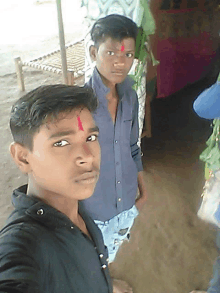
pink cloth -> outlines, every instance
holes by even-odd
[[[215,60],[216,52],[213,47],[213,41],[210,36],[207,32],[203,32],[198,36],[188,38],[184,37],[163,39],[158,39],[157,48],[157,52],[160,62],[157,68],[157,87],[158,93],[157,98],[163,98],[168,96],[178,91],[187,85],[193,83],[206,76]]]

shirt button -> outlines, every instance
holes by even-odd
[[[71,229],[74,229],[73,225],[72,227],[71,225]]]
[[[116,182],[119,184],[122,182],[118,181]]]
[[[105,265],[102,265],[102,268],[105,269],[107,268],[107,265],[103,264]]]
[[[120,198],[118,198],[119,203],[122,199]]]
[[[44,210],[42,209],[40,209],[37,211],[37,215],[43,215],[44,214]]]
[[[105,256],[102,254],[99,255],[100,259],[101,259]]]
[[[118,142],[116,139],[115,141],[116,145]]]

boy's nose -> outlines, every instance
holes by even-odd
[[[94,157],[94,156],[91,151],[88,145],[86,144],[88,143],[86,143],[82,145],[82,147],[79,152],[76,160],[77,165],[88,164],[89,164],[89,165],[93,163]]]
[[[124,56],[118,56],[115,61],[114,65],[117,66],[124,66],[125,62]]]

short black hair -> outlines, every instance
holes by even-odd
[[[33,147],[33,135],[39,130],[42,125],[46,123],[48,118],[57,119],[60,112],[67,112],[79,107],[86,108],[91,112],[94,112],[97,108],[97,99],[94,95],[92,89],[88,87],[71,86],[60,84],[55,85],[41,86],[31,91],[19,99],[12,107],[10,121],[10,128],[14,141],[23,145],[32,151]]]
[[[98,48],[101,43],[105,42],[105,41],[109,36],[113,39],[121,41],[125,38],[132,38],[136,41],[137,36],[138,32],[138,28],[135,22],[134,22],[129,18],[126,17],[122,15],[114,14],[112,14],[105,17],[98,19],[94,24],[91,30],[90,34],[95,46]]]

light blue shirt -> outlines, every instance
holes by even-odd
[[[202,118],[209,119],[213,119],[217,118],[220,119],[220,81],[214,84],[210,87],[202,92],[197,98],[194,102],[193,106],[194,110],[197,114],[199,116]]]
[[[93,219],[101,221],[106,221],[126,210],[129,210],[135,203],[135,199],[138,185],[137,180],[138,172],[143,170],[141,159],[141,151],[137,144],[139,132],[138,121],[138,100],[136,92],[132,88],[133,81],[128,76],[123,83],[117,85],[119,100],[117,111],[116,121],[114,125],[108,109],[108,103],[106,97],[110,89],[104,85],[100,76],[96,68],[95,69],[88,85],[92,87],[99,101],[99,105],[97,110],[93,116],[96,123],[100,131],[99,140],[101,148],[101,163],[100,176],[93,195],[89,198],[83,201],[84,208]]]

